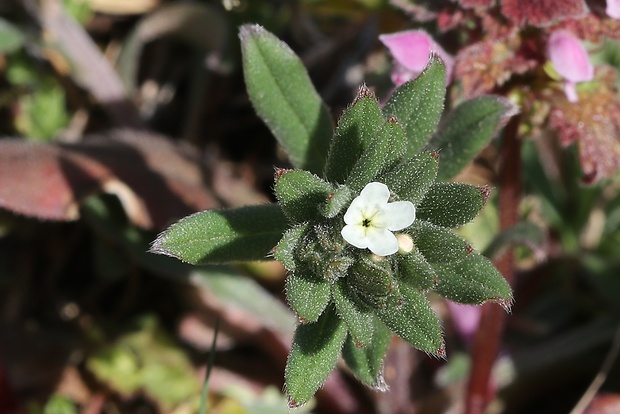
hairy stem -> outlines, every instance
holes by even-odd
[[[491,372],[500,348],[503,330],[506,318],[506,314],[502,308],[496,304],[489,303],[483,306],[482,314],[472,353],[472,365],[467,392],[466,414],[482,414],[490,400],[494,397],[495,389],[490,382]],[[520,117],[515,115],[506,127],[503,145],[501,151],[501,165],[499,173],[499,211],[501,232],[511,227],[518,223],[518,207],[522,189],[521,174],[521,145],[518,136]],[[513,285],[514,275],[514,258],[512,250],[508,249],[501,257],[496,260],[496,266],[510,284]]]

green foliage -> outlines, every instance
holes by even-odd
[[[330,182],[345,183],[351,171],[360,158],[375,139],[376,134],[385,122],[376,98],[369,89],[363,86],[351,106],[345,110],[338,122],[336,130],[332,140],[326,166],[325,176]]]
[[[501,303],[505,307],[509,307],[512,299],[511,288],[499,272],[487,258],[476,253],[472,253],[463,260],[459,262],[436,264],[432,265],[438,276],[438,282],[435,290],[443,296],[455,302],[469,304],[481,304],[487,301],[493,301]]]
[[[301,61],[287,45],[258,25],[243,25],[240,30],[239,34],[243,56],[243,67],[248,93],[257,113],[265,122],[288,154],[293,165],[298,168],[304,169],[316,174],[322,175],[333,129],[331,117],[327,108],[315,90]]]
[[[332,306],[316,322],[299,325],[295,333],[291,350],[287,361],[285,373],[286,389],[292,406],[303,404],[308,401],[325,381],[335,366],[347,335],[347,328]]]
[[[274,190],[278,202],[287,216],[292,222],[297,223],[309,220],[317,220],[320,216],[320,207],[328,201],[328,197],[333,191],[333,187],[328,183],[322,180],[318,176],[303,170],[276,171],[276,178]]]
[[[416,220],[409,231],[414,241],[414,244],[419,250],[428,262],[432,264],[436,263],[457,262],[465,258],[471,252],[471,248],[469,244],[459,236],[445,228],[420,220]]]
[[[366,184],[375,180],[380,173],[389,168],[394,166],[402,157],[406,149],[406,143],[404,133],[401,127],[394,119],[390,119],[377,131],[375,137],[354,165],[346,182],[347,186],[356,192],[360,192]]]
[[[287,220],[279,206],[275,205],[259,205],[230,210],[208,211],[197,213],[187,217],[174,224],[158,236],[151,246],[151,252],[175,257],[192,264],[219,263],[258,260],[264,260],[281,237],[287,227]]]
[[[4,18],[0,18],[0,52],[2,54],[15,52],[20,49],[23,45],[25,41],[25,36],[16,26],[12,24]]]
[[[372,317],[371,325],[373,332],[373,342],[361,348],[357,341],[349,334],[343,348],[343,357],[347,365],[356,377],[365,384],[380,391],[386,391],[387,387],[384,380],[382,371],[384,358],[388,350],[391,338],[391,331],[376,317]]]
[[[466,102],[445,118],[438,132],[433,135],[442,114],[445,91],[445,67],[435,56],[421,76],[397,89],[382,109],[371,91],[363,85],[353,103],[343,112],[333,133],[326,112],[299,60],[287,46],[259,26],[243,26],[240,33],[248,92],[259,115],[271,129],[298,170],[276,170],[274,190],[278,204],[199,213],[174,224],[157,238],[151,250],[194,263],[221,263],[264,258],[270,250],[289,272],[286,282],[286,299],[300,319],[285,372],[286,389],[292,407],[307,402],[326,380],[341,353],[354,375],[367,385],[385,391],[381,369],[392,332],[427,354],[445,357],[441,326],[425,294],[430,290],[462,303],[495,301],[507,307],[512,299],[510,287],[487,259],[480,255],[464,240],[449,229],[471,221],[486,203],[488,189],[464,184],[436,182],[437,178],[448,178],[460,170],[491,138],[514,108],[501,98],[485,97]],[[352,203],[368,202],[357,196],[371,181],[385,184],[389,190],[388,208],[380,210],[385,201],[370,202],[349,214],[347,224],[365,235],[376,214],[383,214],[375,226],[379,228],[389,215],[410,214],[413,224],[400,230],[400,252],[381,257],[346,242],[341,232],[345,226],[344,217]],[[381,234],[396,244],[392,228],[384,227]],[[359,225],[348,223],[355,214],[364,216]],[[418,211],[414,221],[413,209],[397,210],[410,202]],[[373,194],[385,187],[374,185],[366,194]]]
[[[448,114],[441,123],[438,130],[428,144],[429,148],[440,152],[440,163],[438,178],[445,180],[449,179],[457,174],[486,146],[506,120],[517,113],[516,106],[504,98],[493,96],[482,96],[464,102]]]
[[[417,212],[417,217],[443,227],[453,228],[467,223],[474,219],[483,207],[491,190],[486,187],[478,187],[471,185],[459,183],[434,183],[430,188],[421,204],[419,206]]]
[[[440,356],[444,356],[444,346],[441,327],[438,320],[427,299],[421,291],[402,284],[398,291],[393,291],[389,296],[385,307],[377,309],[377,315],[392,331],[415,347],[429,354]]]
[[[431,153],[424,152],[416,155],[397,165],[380,176],[377,180],[387,185],[394,193],[399,195],[404,200],[408,200],[417,205],[422,201],[436,177],[438,165],[436,160]]]
[[[120,337],[115,343],[102,347],[93,354],[86,362],[86,366],[97,378],[122,395],[131,396],[138,392],[143,392],[151,398],[159,402],[164,409],[170,410],[182,406],[198,408],[200,389],[200,381],[193,375],[189,360],[183,352],[159,327],[157,321],[151,317],[144,317],[137,321],[133,329]]]
[[[395,117],[401,124],[406,133],[407,143],[406,158],[411,157],[422,149],[428,141],[428,137],[435,131],[443,109],[445,90],[446,69],[443,63],[437,56],[433,54],[425,70],[414,80],[401,85],[391,96],[384,107],[383,112],[386,118]]]

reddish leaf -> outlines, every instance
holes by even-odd
[[[495,0],[460,0],[459,2],[462,7],[467,8],[487,8],[492,6],[495,2]]]
[[[590,12],[589,15],[581,19],[568,19],[558,24],[554,27],[565,29],[575,34],[578,38],[597,43],[606,38],[620,39],[620,20],[602,17]]]
[[[617,116],[620,112],[620,100],[615,90],[607,87],[615,81],[606,80],[605,84],[602,81],[596,90],[580,92],[578,103],[571,103],[560,97],[550,116],[550,125],[558,131],[562,145],[567,146],[575,142],[579,152],[579,158],[584,174],[584,182],[590,184],[613,175],[618,168],[620,159],[620,120]]]
[[[535,67],[538,63],[534,57],[524,52],[522,41],[517,35],[506,39],[502,42],[494,39],[476,43],[461,50],[456,59],[454,78],[460,80],[462,85],[464,94],[468,97],[475,96],[493,91],[497,86],[501,86],[515,74],[522,74]]]
[[[546,26],[556,21],[560,21],[569,18],[574,18],[585,17],[589,10],[583,0],[502,0],[502,13],[514,23],[520,26],[528,24],[538,26]]]
[[[118,130],[107,136],[97,136],[76,144],[34,144],[19,140],[0,140],[0,206],[20,214],[48,220],[76,220],[79,216],[79,201],[90,195],[103,192],[116,194],[133,224],[147,228],[153,227],[162,228],[173,220],[200,210],[217,207],[218,203],[205,187],[202,173],[195,158],[183,152],[171,142],[166,139],[153,134],[138,133],[127,130]]]

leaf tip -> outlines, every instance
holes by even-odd
[[[291,171],[292,170],[288,169],[276,167],[274,171],[274,179],[276,182],[285,174],[289,171]]]
[[[512,297],[508,298],[500,298],[492,301],[498,304],[503,308],[505,312],[510,313],[512,308],[513,302],[513,298]]]
[[[352,104],[354,105],[359,101],[363,99],[372,99],[377,100],[377,99],[374,93],[366,84],[362,84],[359,88],[358,93],[354,100]]]
[[[489,185],[485,185],[480,187],[479,188],[480,192],[483,198],[483,206],[487,204],[489,198],[492,191],[492,187],[488,186]]]
[[[242,43],[242,44],[246,42],[248,38],[254,35],[262,34],[266,32],[266,31],[261,25],[257,24],[245,24],[240,26],[239,31],[239,37]]]
[[[295,409],[300,407],[304,404],[294,401],[289,395],[288,400],[288,405],[289,409]]]

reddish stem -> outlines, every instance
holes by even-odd
[[[470,375],[467,393],[466,414],[482,414],[490,400],[494,397],[495,391],[490,383],[491,372],[500,348],[502,335],[506,318],[506,313],[501,307],[494,303],[490,303],[483,306],[479,328],[474,343],[472,355],[472,370]],[[522,186],[521,179],[521,147],[518,132],[520,117],[515,115],[506,127],[503,144],[501,150],[501,165],[499,173],[499,209],[500,227],[502,231],[514,226],[518,221],[518,207],[520,199]],[[495,263],[498,269],[512,286],[515,274],[513,250],[508,249]]]

